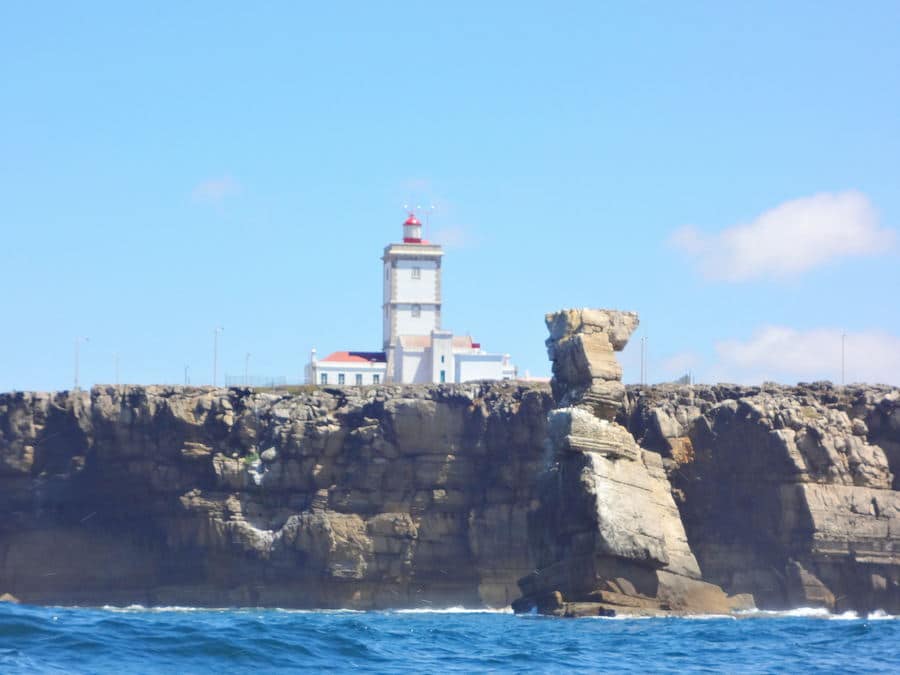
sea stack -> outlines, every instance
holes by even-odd
[[[535,569],[518,582],[524,596],[513,605],[516,612],[535,610],[559,616],[612,615],[619,613],[726,612],[753,606],[750,596],[728,597],[720,587],[701,581],[701,572],[689,545],[659,454],[642,449],[628,430],[614,421],[626,394],[615,352],[622,350],[639,323],[637,313],[599,309],[567,309],[545,316],[550,335],[546,342],[553,369],[552,390],[558,406],[548,414],[546,446],[549,463],[538,484],[536,505],[528,516],[529,549]]]

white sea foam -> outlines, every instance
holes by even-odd
[[[511,607],[499,608],[467,608],[459,606],[444,608],[415,608],[388,610],[392,613],[403,614],[513,614]]]
[[[863,619],[870,620],[891,620],[899,617],[892,615],[880,609],[870,612],[864,616],[860,616],[857,612],[850,610],[836,614],[830,612],[825,608],[802,607],[789,610],[765,610],[755,609],[738,612],[738,616],[749,617],[757,616],[815,618],[843,621],[851,621]]]
[[[897,615],[893,615],[886,613],[884,610],[878,609],[871,612],[865,617],[869,620],[892,620],[898,618]]]
[[[853,611],[845,611],[844,613],[838,614],[829,615],[828,618],[830,620],[857,620],[860,618],[857,612]]]
[[[762,616],[785,617],[829,618],[832,614],[825,608],[813,607],[801,607],[788,610],[771,610],[753,609],[737,612],[737,616]]]
[[[76,606],[72,608],[95,609],[119,613],[130,613],[195,612],[236,612],[273,611],[281,613],[314,614],[363,613],[367,610],[333,608],[331,609],[317,609],[246,607],[205,607],[183,606],[146,606],[138,604],[133,604],[127,606],[105,605],[98,608],[94,607],[82,607]],[[377,610],[369,610],[398,614],[513,614],[511,607],[500,608],[468,608],[461,606],[453,606],[444,608],[416,608]]]
[[[151,606],[149,607],[138,604],[134,604],[126,606],[105,605],[99,608],[105,611],[121,613],[135,613],[144,612],[149,613],[172,612],[214,612],[235,611],[236,608],[218,607],[220,608],[204,607],[182,606]]]
[[[337,609],[310,609],[288,608],[274,608],[271,610],[279,613],[300,614],[356,614],[365,613],[365,610],[349,609],[345,609],[341,608]]]
[[[671,616],[656,616],[620,614],[613,616],[592,616],[583,618],[606,620],[625,620],[629,621],[659,618],[678,618],[694,620],[713,620],[761,617],[786,618],[813,618],[843,621],[851,621],[863,619],[872,621],[893,620],[900,617],[878,609],[868,613],[862,617],[856,611],[846,611],[835,615],[822,607],[801,607],[788,610],[771,610],[753,609],[739,611],[732,615],[724,614],[702,614]],[[303,609],[281,608],[239,607],[154,606],[144,606],[137,603],[125,606],[106,605],[99,607],[77,606],[59,607],[59,609],[99,609],[103,611],[119,613],[219,612],[247,612],[270,611],[282,613],[307,614],[355,614],[366,613],[366,610],[347,609]],[[468,608],[460,606],[442,608],[415,608],[384,610],[377,610],[384,613],[399,614],[513,614],[511,607],[499,608]]]

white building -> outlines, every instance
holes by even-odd
[[[319,360],[314,349],[306,371],[307,383],[323,385],[364,385],[393,382],[413,383],[460,382],[489,379],[510,379],[516,377],[516,368],[510,363],[509,355],[487,353],[469,336],[455,336],[441,325],[442,298],[441,294],[442,248],[422,239],[422,224],[412,213],[403,224],[403,242],[388,245],[383,252],[383,329],[382,352],[339,351]]]

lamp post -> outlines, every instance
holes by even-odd
[[[119,382],[119,357],[118,353],[113,353],[114,361],[115,380],[115,384],[118,388]]]
[[[80,344],[82,341],[86,342],[90,341],[88,337],[79,336],[75,338],[74,371],[74,390],[79,391],[79,368],[80,348]]]
[[[218,347],[218,339],[220,331],[221,333],[225,329],[221,326],[216,326],[214,333],[214,343],[213,366],[213,386],[215,387],[217,383],[217,369]]]
[[[251,353],[247,352],[245,356],[244,380],[244,386],[248,386],[248,371],[249,361]]]

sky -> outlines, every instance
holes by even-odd
[[[697,382],[842,381],[855,382],[900,382],[900,2],[865,2],[249,3],[7,2],[0,6],[0,391],[68,389],[74,385],[76,343],[81,387],[102,383],[211,383],[218,325],[218,375],[301,378],[310,351],[381,348],[381,251],[400,236],[406,205],[430,207],[425,237],[445,244],[443,326],[510,355],[522,374],[549,376],[543,314],[565,307],[599,307],[638,311],[642,324],[621,356],[627,383],[640,380],[640,338],[646,338],[646,380],[667,381],[690,372]]]

